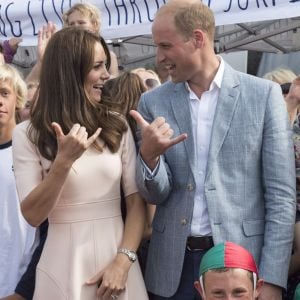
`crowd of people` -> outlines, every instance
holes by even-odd
[[[298,299],[300,287],[290,294],[288,280],[300,272],[300,77],[287,69],[278,69],[260,78],[236,71],[214,52],[215,19],[212,10],[199,0],[170,0],[157,11],[152,26],[152,36],[157,49],[155,71],[143,67],[119,72],[117,57],[108,47],[101,35],[101,19],[98,9],[89,3],[74,4],[62,17],[65,26],[59,31],[51,21],[38,32],[38,60],[24,81],[11,63],[21,39],[12,39],[0,46],[0,183],[2,194],[0,201],[0,300],[64,300],[117,300],[195,300],[230,299],[261,300]],[[157,76],[164,69],[165,76]]]

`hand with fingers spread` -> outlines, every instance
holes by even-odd
[[[159,159],[159,156],[165,153],[166,150],[175,145],[181,142],[187,138],[187,134],[182,134],[174,138],[172,138],[174,132],[170,126],[163,117],[158,117],[150,124],[143,118],[139,112],[132,110],[131,109],[130,113],[137,123],[141,130],[141,137],[140,154],[144,161],[150,169],[154,169]]]
[[[57,156],[62,158],[66,161],[68,161],[72,163],[81,156],[88,147],[95,142],[101,131],[99,127],[94,134],[88,138],[88,134],[85,127],[81,126],[78,124],[74,124],[70,131],[67,135],[64,134],[59,124],[53,121],[52,126],[56,134],[58,146],[58,151]]]
[[[117,256],[116,259],[103,270],[99,272],[93,277],[86,282],[87,285],[93,285],[98,284],[97,295],[101,300],[110,300],[114,298],[114,296],[116,300],[125,288],[126,280],[127,282],[128,272],[131,264],[125,256],[125,261],[122,256]]]
[[[43,58],[46,47],[50,39],[56,31],[57,30],[55,24],[51,23],[53,22],[48,22],[47,25],[45,25],[39,30],[38,35],[38,56],[38,60],[41,62]]]

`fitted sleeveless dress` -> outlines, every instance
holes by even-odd
[[[34,295],[34,300],[96,300],[97,285],[87,286],[85,282],[107,266],[113,260],[122,241],[124,228],[120,206],[120,184],[122,183],[125,196],[138,192],[135,182],[135,163],[136,157],[134,141],[129,129],[123,136],[120,147],[117,153],[111,153],[106,146],[101,154],[91,146],[79,159],[74,162],[67,178],[57,204],[49,216],[49,226],[47,239],[36,272],[36,285]],[[28,139],[26,132],[29,122],[25,121],[16,127],[13,138],[14,166],[18,191],[21,200],[42,181],[51,166],[51,162],[41,157],[37,149]],[[148,298],[139,265],[137,261],[131,265],[125,290],[118,299],[123,300],[143,300]]]

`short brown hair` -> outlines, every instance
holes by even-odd
[[[214,42],[215,28],[215,20],[214,15],[211,9],[206,5],[201,2],[197,1],[189,1],[177,0],[173,1],[170,1],[159,9],[157,16],[163,13],[168,13],[174,16],[174,22],[175,26],[181,34],[187,38],[190,38],[193,34],[194,29],[200,29],[205,32],[206,32],[210,40]]]
[[[138,105],[139,100],[141,96],[146,90],[146,89],[141,79],[138,75],[133,73],[129,71],[125,71],[124,73],[117,77],[109,80],[105,83],[103,93],[103,97],[102,101],[109,106],[114,106],[118,107],[118,111],[125,117],[131,129],[134,136],[137,128],[135,120],[129,114],[130,110],[136,110]]]

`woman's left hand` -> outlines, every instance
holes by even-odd
[[[132,263],[128,259],[126,256],[118,254],[112,263],[108,265],[105,269],[99,272],[93,277],[86,282],[87,285],[93,285],[98,284],[97,295],[101,300],[108,300],[117,299],[122,292],[125,288],[126,283],[129,269]]]

